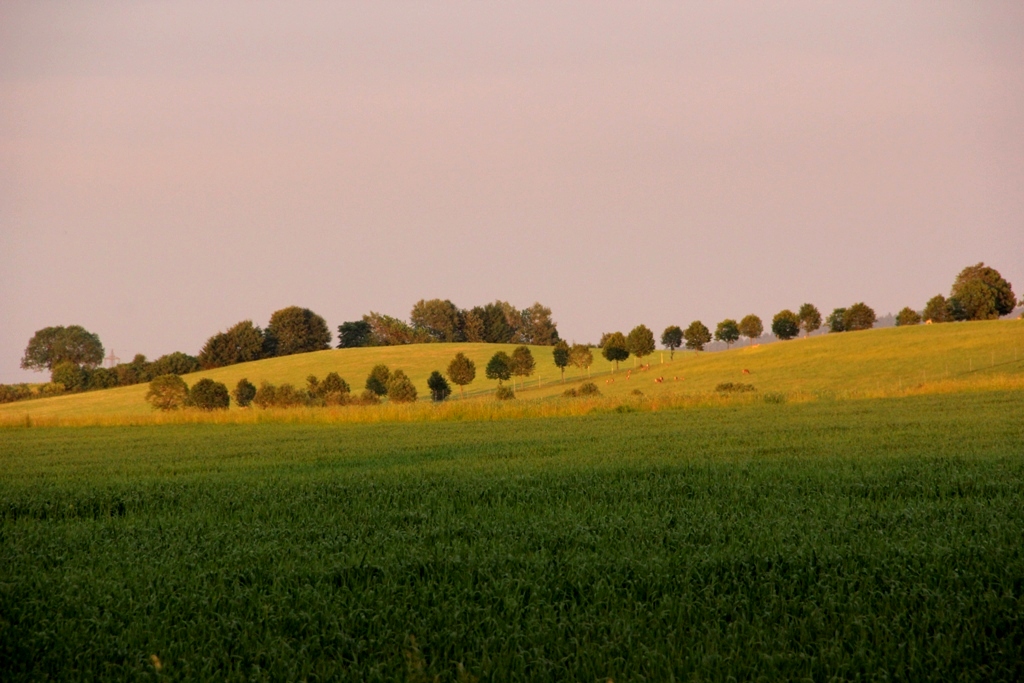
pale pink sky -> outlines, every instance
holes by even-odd
[[[245,318],[264,325],[274,310],[292,304],[313,308],[334,328],[371,310],[405,318],[417,299],[441,297],[465,307],[501,298],[524,308],[538,300],[552,308],[564,338],[595,342],[601,332],[646,324],[654,329],[756,313],[764,319],[809,300],[825,312],[863,299],[881,315],[944,293],[961,267],[985,260],[1024,293],[1024,6],[1019,2],[518,2],[514,3],[0,2],[0,383],[42,378],[17,367],[31,333],[47,325],[82,324],[122,357],[198,351],[207,337]]]

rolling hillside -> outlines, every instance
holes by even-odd
[[[1019,387],[1024,380],[1024,321],[1010,320],[893,328],[821,336],[753,347],[741,344],[729,351],[710,353],[676,352],[674,361],[668,352],[658,351],[644,360],[651,365],[649,371],[633,371],[633,358],[621,364],[618,372],[596,352],[590,377],[607,397],[624,397],[639,389],[645,396],[706,394],[722,382],[741,382],[754,385],[758,391],[825,397],[876,395],[919,388],[924,391],[954,391],[1001,383]],[[477,364],[477,379],[467,387],[466,400],[489,400],[497,382],[484,378],[484,369],[490,356],[500,349],[511,352],[513,345],[465,344],[428,344],[420,345],[332,350],[258,361],[184,376],[189,385],[206,376],[232,387],[243,376],[253,382],[291,383],[301,388],[310,373],[321,378],[330,371],[338,372],[359,393],[372,366],[380,362],[407,373],[425,399],[427,378],[434,369],[444,372],[451,358],[461,350]],[[153,411],[144,399],[148,385],[142,385],[0,405],[0,419],[30,415],[34,417],[63,417],[147,415]],[[572,367],[567,370],[564,385],[551,359],[551,347],[532,347],[538,370],[517,393],[520,400],[556,397],[588,377]],[[453,386],[453,400],[459,400],[458,388]]]

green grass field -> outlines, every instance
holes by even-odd
[[[1024,391],[976,391],[865,400],[818,400],[780,405],[752,402],[674,410],[499,421],[368,424],[255,424],[2,429],[0,433],[0,668],[4,680],[76,679],[259,680],[879,680],[1021,680],[1024,667]]]
[[[633,365],[632,359],[622,364],[617,374],[597,350],[590,376],[608,398],[628,397],[636,389],[651,398],[708,394],[721,382],[752,383],[758,391],[831,398],[890,395],[913,391],[928,393],[961,390],[972,387],[1024,387],[1024,321],[1009,320],[892,328],[822,336],[757,347],[739,345],[730,351],[710,353],[677,352],[672,362],[669,353],[658,351],[645,359],[651,370],[626,376]],[[242,376],[258,385],[262,380],[304,386],[306,377],[336,371],[359,392],[372,366],[380,362],[406,371],[424,399],[429,395],[425,382],[433,370],[445,371],[455,352],[463,351],[477,364],[477,378],[467,389],[469,398],[490,400],[497,383],[484,377],[484,369],[490,356],[499,348],[511,352],[512,345],[462,344],[426,344],[409,346],[332,350],[248,363],[184,376],[189,385],[206,376],[233,387]],[[135,386],[0,405],[0,423],[22,421],[26,415],[36,419],[59,419],[139,417],[153,414],[144,397],[148,385]],[[544,399],[558,396],[566,389],[551,358],[551,347],[532,347],[538,371],[518,393],[519,399]],[[571,367],[566,374],[569,385],[587,378]],[[664,383],[654,383],[656,377],[664,377]]]

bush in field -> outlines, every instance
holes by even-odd
[[[715,389],[717,392],[724,393],[743,393],[755,391],[755,387],[750,384],[728,382],[717,384]]]
[[[929,299],[923,312],[923,319],[935,323],[953,322],[953,318],[949,303],[944,296],[940,294]]]
[[[0,404],[13,402],[30,398],[32,394],[30,387],[26,384],[22,383],[21,384],[5,385],[0,385]]]
[[[578,396],[599,396],[601,393],[597,385],[591,382],[584,382],[578,389]]]
[[[357,405],[369,406],[370,405],[378,405],[380,402],[380,396],[370,389],[365,389],[354,402]]]
[[[788,340],[794,338],[799,334],[800,326],[800,320],[797,314],[788,309],[784,309],[775,315],[772,322],[772,333],[781,340]]]
[[[458,352],[450,363],[447,369],[447,374],[449,379],[460,387],[460,393],[464,399],[464,386],[470,383],[475,379],[476,367],[474,362],[467,357],[462,352]]]
[[[349,401],[351,390],[347,382],[336,372],[329,372],[318,386],[318,396],[327,406],[336,406],[345,405]]]
[[[184,406],[189,399],[189,387],[178,375],[168,374],[156,377],[150,382],[148,391],[145,398],[155,409],[166,411],[175,410]]]
[[[499,351],[494,354],[488,363],[485,370],[486,377],[493,380],[495,379],[499,381],[499,385],[510,378],[512,373],[512,362],[510,357],[504,351]]]
[[[99,367],[87,372],[87,390],[95,390],[111,388],[118,386],[118,379],[116,374],[110,369]]]
[[[397,403],[405,403],[417,401],[417,390],[412,382],[401,369],[394,371],[391,375],[387,385],[387,394],[389,401]]]
[[[276,387],[268,382],[263,381],[253,397],[252,403],[261,409],[267,409],[276,406]]]
[[[909,307],[905,307],[900,310],[896,317],[896,326],[910,326],[920,324],[922,319],[920,315],[916,311]]]
[[[293,385],[289,383],[284,383],[275,388],[274,397],[274,407],[283,408],[288,408],[299,407],[307,404],[309,397],[307,393],[298,389]]]
[[[223,383],[217,382],[209,378],[203,378],[194,384],[189,391],[189,402],[191,406],[207,411],[228,409],[230,402],[230,396],[227,388]]]
[[[431,393],[431,399],[436,402],[444,401],[451,393],[451,387],[440,372],[435,370],[428,379],[427,385]]]
[[[233,393],[236,404],[240,407],[248,407],[256,396],[257,390],[255,386],[245,378],[241,378],[237,383]]]
[[[496,391],[495,395],[498,400],[511,400],[515,398],[514,390],[510,387],[506,386],[499,386]]]
[[[387,386],[391,376],[391,372],[387,366],[383,364],[379,364],[373,367],[365,383],[365,389],[370,390],[378,396],[383,396],[387,394]]]

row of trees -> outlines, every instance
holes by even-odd
[[[516,309],[512,304],[501,300],[463,310],[449,300],[432,299],[418,301],[411,310],[409,322],[372,311],[358,320],[343,323],[338,329],[338,348],[399,345],[412,343],[457,342],[515,343],[537,345],[553,345],[559,338],[556,324],[552,320],[551,310],[538,302],[523,310]]]

